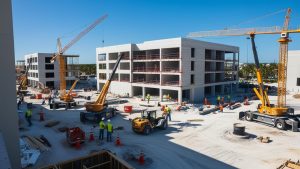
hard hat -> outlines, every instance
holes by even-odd
[[[104,116],[103,118],[102,116],[102,120],[105,120]]]
[[[109,122],[110,122],[110,119],[106,120]]]

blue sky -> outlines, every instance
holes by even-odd
[[[288,7],[292,8],[291,21],[290,28],[300,27],[300,1],[296,0],[13,0],[13,16],[14,24],[15,52],[16,59],[22,59],[25,54],[36,52],[56,52],[56,41],[57,37],[62,37],[62,45],[67,43],[82,30],[97,18],[105,14],[110,15],[107,19],[88,34],[66,52],[69,54],[80,54],[80,63],[95,63],[95,47],[131,43],[137,43],[149,40],[177,37],[185,37],[189,32],[211,30],[216,30],[234,27],[242,28],[246,27],[283,26],[285,12],[280,13],[266,17],[261,17]],[[273,62],[278,60],[278,45],[277,40],[280,35],[261,35],[256,37],[257,48],[261,62]],[[199,39],[219,43],[223,43],[240,47],[240,58],[241,62],[246,62],[247,58],[247,44],[249,48],[248,53],[248,58],[249,62],[253,62],[250,41],[243,37],[211,37]],[[300,49],[300,34],[293,34],[291,37],[293,41],[288,47],[292,50]]]

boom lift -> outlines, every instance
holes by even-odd
[[[94,28],[101,22],[105,19],[106,19],[108,15],[103,15],[105,16],[100,17],[89,26],[81,32],[72,40],[66,45],[65,45],[62,49],[60,40],[58,37],[57,44],[58,48],[58,52],[55,54],[54,55],[51,60],[52,63],[57,60],[58,60],[59,64],[60,82],[60,101],[57,101],[54,103],[55,107],[59,105],[64,104],[66,108],[68,108],[72,105],[76,105],[73,98],[71,94],[66,93],[66,78],[65,80],[66,72],[66,59],[63,55],[67,50],[77,42],[84,36]],[[75,81],[72,86],[74,88],[77,82],[78,81]]]
[[[118,66],[123,56],[120,54],[115,64],[111,74],[110,75],[110,76],[104,85],[98,97],[95,102],[85,103],[86,112],[81,112],[80,114],[80,118],[81,122],[84,122],[88,120],[98,122],[104,117],[105,119],[113,117],[115,114],[116,109],[108,107],[106,101],[106,96],[112,80],[114,76]]]

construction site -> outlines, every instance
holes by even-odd
[[[79,63],[83,55],[67,53],[76,43],[80,49],[81,39],[110,19],[109,14],[104,14],[83,28],[67,42],[63,43],[59,37],[56,42],[57,50],[52,52],[29,52],[21,59],[14,60],[14,45],[13,38],[11,0],[0,1],[0,38],[6,45],[0,44],[0,54],[6,57],[9,64],[0,62],[1,76],[6,82],[0,85],[1,95],[7,97],[0,102],[2,109],[0,121],[0,169],[140,169],[155,169],[159,168],[172,169],[232,169],[236,168],[249,169],[300,169],[300,99],[299,88],[300,84],[299,69],[296,63],[300,52],[287,49],[291,41],[290,35],[300,33],[300,29],[293,29],[289,27],[293,9],[289,8],[279,11],[284,14],[283,26],[231,29],[190,32],[183,37],[169,38],[133,43],[128,39],[128,44],[110,45],[98,45],[95,50],[96,75],[89,75],[90,79],[82,78]],[[278,63],[275,83],[266,82],[263,75],[260,51],[265,44],[256,42],[256,37],[276,36],[278,41]],[[247,37],[250,43],[250,51],[255,69],[254,80],[244,83],[245,79],[239,77],[240,66],[242,56],[241,47],[222,43],[205,41],[206,37],[232,37]],[[95,77],[97,89],[91,87],[88,81]],[[288,59],[291,54],[292,60]]]

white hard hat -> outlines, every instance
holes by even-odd
[[[102,120],[105,120],[104,116],[103,118],[102,116]]]
[[[109,122],[110,122],[110,119],[106,120]]]

